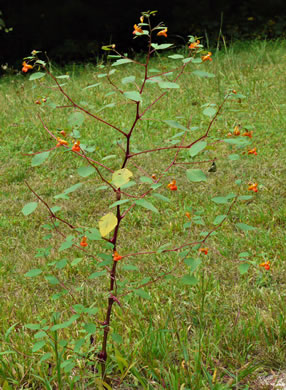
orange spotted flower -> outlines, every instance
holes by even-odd
[[[259,264],[259,266],[265,268],[265,270],[268,270],[266,271],[270,270],[270,261],[265,261],[267,262],[261,262],[263,263]]]
[[[134,26],[134,29],[133,34],[135,35],[137,33],[141,33],[142,35],[143,31],[136,23]]]
[[[213,54],[210,52],[208,52],[208,54],[204,56],[202,56],[202,60],[203,62],[208,61],[212,61],[211,55]]]
[[[248,189],[249,191],[258,192],[258,188],[256,187],[258,187],[258,183],[249,183]]]
[[[197,40],[197,41],[190,44],[189,47],[191,49],[196,49],[199,44],[200,44],[200,40]]]
[[[208,253],[208,248],[200,248],[199,251],[200,253],[204,253],[206,256]]]
[[[144,18],[143,14],[140,18],[140,22],[143,23],[144,22]]]
[[[176,191],[177,189],[176,180],[172,180],[168,185],[167,187],[172,191]]]
[[[188,219],[191,219],[191,214],[188,212],[186,212],[185,215]]]
[[[167,33],[168,29],[166,28],[162,30],[157,33],[157,36],[163,36],[167,38]]]
[[[256,147],[248,151],[249,156],[251,154],[257,155],[257,148]]]
[[[66,137],[66,132],[63,130],[61,130],[60,133],[62,135],[65,137]]]
[[[87,247],[88,245],[86,241],[87,241],[87,237],[85,236],[83,236],[81,241],[80,244],[82,247]]]
[[[79,144],[80,146],[80,141],[76,141],[73,146],[72,149],[72,151],[77,152],[81,151],[80,150],[80,148]]]
[[[67,147],[68,143],[67,141],[62,139],[58,137],[57,136],[57,140],[58,142],[56,146],[57,147],[64,145],[66,145]]]
[[[22,70],[22,72],[27,73],[31,68],[32,70],[33,66],[29,64],[28,65],[25,61],[21,64],[23,65]]]
[[[246,136],[248,136],[246,137],[252,138],[253,132],[254,131],[249,131],[247,130],[246,132],[241,135]]]
[[[122,256],[119,255],[117,251],[114,251],[113,255],[111,256],[113,256],[113,260],[116,261],[118,261],[122,259]]]
[[[240,135],[240,131],[239,126],[235,126],[233,134],[236,136],[239,136]]]

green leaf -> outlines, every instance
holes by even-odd
[[[215,225],[219,225],[227,216],[228,215],[219,215],[214,219],[213,224]]]
[[[250,264],[248,263],[243,263],[239,265],[238,268],[241,275],[242,275],[248,272],[248,270],[250,266]]]
[[[89,279],[94,279],[101,276],[106,276],[106,271],[99,271],[92,273],[89,277]]]
[[[182,59],[185,57],[183,55],[175,54],[171,55],[169,55],[168,58],[175,59]]]
[[[166,202],[170,202],[170,199],[160,194],[156,193],[152,194],[152,197],[155,197],[161,200]]]
[[[36,352],[38,351],[46,345],[46,341],[42,340],[34,344],[32,348],[32,352]]]
[[[250,256],[249,252],[242,252],[241,253],[240,252],[238,256],[240,257],[238,258],[248,258]]]
[[[55,213],[61,210],[63,208],[60,206],[55,206],[51,208],[51,210],[54,214]]]
[[[116,333],[112,333],[112,335],[111,335],[113,340],[117,343],[122,343],[123,341],[122,336],[120,336],[120,335]]]
[[[77,172],[80,176],[85,177],[89,176],[90,175],[95,172],[95,168],[94,167],[89,165],[90,166],[82,166],[77,169]]]
[[[108,207],[111,208],[121,205],[130,201],[130,199],[126,199],[124,200],[120,200],[115,202]]]
[[[84,90],[96,87],[100,85],[102,83],[95,83],[97,84],[93,84],[88,86],[82,89]]]
[[[191,169],[186,171],[187,177],[191,182],[196,182],[207,181],[207,178],[205,174],[199,169]]]
[[[124,64],[126,64],[132,62],[132,60],[127,58],[122,58],[124,59],[120,59],[113,63],[112,66],[118,66]]]
[[[238,197],[238,200],[249,200],[253,198],[253,196],[251,195],[242,195]]]
[[[235,161],[240,159],[240,156],[237,154],[232,154],[227,157],[232,161]]]
[[[101,236],[104,237],[108,235],[116,226],[118,222],[117,217],[112,213],[108,213],[99,220],[99,228]]]
[[[192,157],[196,156],[199,153],[204,149],[206,148],[207,144],[207,142],[203,141],[199,141],[201,142],[198,142],[191,146],[191,148],[189,150],[189,155]]]
[[[46,73],[41,72],[38,72],[31,74],[29,78],[30,81],[38,79],[45,77]]]
[[[25,328],[33,330],[37,330],[41,329],[41,325],[39,324],[27,324],[26,323]]]
[[[245,139],[247,137],[242,137],[244,138],[227,139],[223,139],[222,141],[231,145],[235,145],[241,147],[243,147],[249,145],[251,142],[249,140]]]
[[[122,268],[123,270],[130,271],[138,271],[138,267],[137,267],[133,265],[130,265],[126,264],[128,265],[123,265]]]
[[[60,284],[59,280],[55,277],[52,275],[47,275],[45,278],[50,284],[55,285]]]
[[[167,44],[169,43],[161,44],[152,43],[151,46],[156,50],[163,50],[168,48],[172,46],[174,45],[172,44]]]
[[[29,277],[34,277],[39,275],[43,272],[42,271],[41,269],[31,269],[31,270],[24,274],[24,276]]]
[[[210,73],[200,70],[196,70],[191,73],[199,77],[206,78],[214,78],[215,76],[214,74]],[[193,60],[192,62],[194,62]]]
[[[27,203],[22,209],[22,213],[26,216],[34,212],[38,205],[38,202],[29,202],[31,203]]]
[[[73,241],[74,237],[73,236],[69,236],[66,238],[66,242],[65,240],[61,245],[59,249],[60,252],[66,249],[68,249],[73,246]]]
[[[147,209],[157,213],[159,213],[158,209],[149,202],[144,199],[139,199],[135,201],[136,205],[140,206]]]
[[[166,120],[162,121],[164,122],[170,126],[174,128],[177,128],[182,130],[189,131],[189,129],[184,126],[173,120]]]
[[[87,232],[85,233],[86,237],[90,240],[101,240],[102,238],[98,229],[96,228],[92,228]]]
[[[140,179],[140,181],[144,183],[153,184],[153,180],[149,177],[145,176],[141,176]]]
[[[249,231],[255,230],[256,228],[246,224],[242,223],[236,223],[235,225],[240,229],[246,232]]]
[[[131,187],[137,184],[135,181],[131,181],[127,183],[126,184],[121,186],[121,189],[126,189]]]
[[[185,285],[195,286],[198,282],[198,280],[192,275],[186,275],[181,278],[181,282]]]
[[[124,168],[114,172],[112,176],[112,184],[119,188],[124,185],[128,183],[133,175],[131,171],[126,168]]]
[[[46,353],[41,357],[40,362],[41,363],[47,360],[48,358],[49,360],[52,356],[53,355],[49,352],[47,353]]]
[[[127,91],[123,93],[124,96],[129,99],[137,102],[142,102],[142,98],[141,94],[137,91]]]
[[[83,123],[85,119],[85,117],[83,113],[79,112],[74,112],[69,116],[68,123],[71,128],[76,127],[80,127]]]
[[[190,268],[190,272],[192,273],[199,267],[202,262],[201,259],[197,258],[198,259],[190,258],[186,258],[184,261],[186,265],[188,265]]]
[[[212,107],[208,107],[203,110],[203,114],[209,117],[213,117],[216,114],[217,110]]]
[[[229,198],[225,197],[215,197],[211,199],[214,203],[219,204],[227,204],[229,200]]]
[[[176,83],[172,82],[163,81],[158,83],[158,86],[163,89],[176,89],[180,88],[180,85]]]
[[[127,76],[129,77],[125,77],[120,81],[124,84],[133,83],[135,80],[135,76]]]
[[[70,187],[65,190],[64,191],[62,194],[55,195],[54,197],[55,199],[62,198],[69,198],[65,196],[72,192],[73,192],[82,186],[82,183],[78,183]]]
[[[33,166],[33,167],[41,165],[49,156],[50,152],[48,150],[47,152],[39,153],[41,154],[36,154],[33,158],[31,162],[31,166]]]
[[[138,296],[144,299],[146,299],[151,300],[151,298],[149,294],[145,291],[141,289],[136,289],[132,291]]]
[[[96,331],[96,325],[93,323],[86,323],[84,326],[84,328],[88,334],[94,334]]]
[[[171,243],[167,243],[165,244],[164,244],[157,249],[156,253],[160,254],[161,253],[169,247],[170,247]]]
[[[71,262],[71,266],[75,266],[80,263],[83,259],[81,258],[77,258],[75,259]]]
[[[66,266],[68,262],[67,259],[63,259],[59,261],[56,263],[56,269],[62,269]]]

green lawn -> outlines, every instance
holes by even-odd
[[[160,213],[137,206],[121,221],[117,250],[122,256],[132,253],[154,251],[168,242],[171,248],[199,240],[215,228],[214,221],[217,216],[227,214],[231,202],[220,204],[213,202],[212,198],[229,194],[252,195],[251,199],[237,201],[229,212],[226,222],[202,245],[208,248],[208,255],[198,255],[198,247],[193,248],[185,260],[183,251],[145,254],[123,258],[118,264],[116,293],[122,306],[114,304],[108,346],[107,374],[113,389],[214,389],[266,389],[257,383],[257,377],[284,369],[286,356],[285,254],[286,200],[285,185],[286,172],[285,131],[286,109],[285,91],[286,41],[238,43],[223,52],[213,52],[213,62],[188,66],[178,82],[181,88],[172,90],[141,119],[132,139],[131,152],[174,145],[180,130],[163,121],[172,120],[194,129],[185,135],[186,142],[194,141],[205,133],[210,120],[203,112],[205,104],[221,105],[227,90],[234,89],[245,97],[228,99],[212,127],[206,149],[192,158],[186,149],[179,153],[177,162],[209,161],[198,165],[177,164],[161,180],[162,186],[155,192],[169,199],[146,197]],[[54,108],[69,104],[49,77],[33,81],[20,73],[0,79],[1,182],[0,317],[0,389],[102,389],[95,353],[100,352],[103,328],[97,321],[104,321],[107,305],[109,279],[107,270],[112,250],[105,240],[88,240],[87,252],[75,247],[62,250],[63,236],[73,234],[77,245],[84,229],[98,228],[98,221],[105,214],[117,210],[109,207],[115,200],[112,190],[101,188],[103,183],[95,173],[83,179],[76,170],[87,163],[62,147],[54,149],[42,165],[31,166],[32,157],[25,154],[51,149],[56,144],[43,125],[59,137],[62,130],[71,133],[71,114],[79,111],[72,108]],[[134,105],[114,89],[103,75],[107,71],[92,65],[79,65],[64,69],[53,68],[53,75],[70,75],[58,80],[76,103],[127,132],[135,118]],[[88,156],[114,170],[120,169],[123,159],[120,143],[125,139],[120,133],[87,115],[79,128],[81,145],[89,146]],[[130,194],[142,193],[151,187],[139,177],[160,174],[174,158],[174,150],[137,155],[127,165],[137,185],[127,190]],[[62,207],[56,215],[80,229],[75,231],[61,224],[54,230],[47,208],[41,202],[33,214],[25,216],[21,211],[26,203],[37,201],[25,182],[51,207]],[[133,74],[139,84],[142,77],[142,68],[127,64],[117,67],[110,79],[124,91],[134,90],[135,86],[121,81]],[[167,71],[181,63],[162,54],[152,60],[150,68]],[[207,182],[189,182],[185,170],[191,168],[203,169]],[[142,107],[147,107],[159,93],[157,85],[149,83]],[[253,131],[253,137],[226,137],[236,126]],[[251,141],[250,146],[236,147],[219,140],[240,138]],[[76,183],[84,184],[65,199],[54,197]],[[192,73],[196,69],[212,73],[216,77],[204,78]],[[49,328],[70,319],[75,321],[53,332]],[[31,269],[42,269],[42,274],[36,277],[23,276]],[[148,283],[174,267],[175,271],[156,283]],[[248,191],[248,182],[258,182],[258,193]],[[174,178],[179,190],[171,192],[166,186]],[[216,158],[217,172],[208,172],[210,161]],[[236,223],[244,223],[257,229],[245,232]],[[267,261],[271,262],[269,272],[258,265]],[[247,154],[248,149],[257,147],[257,156]],[[120,207],[124,210],[132,204],[127,202]],[[132,292],[147,282],[146,288]],[[46,103],[34,104],[45,97]],[[191,216],[190,224],[186,216],[187,211]],[[91,333],[95,342],[90,346]],[[111,172],[105,176],[111,182]]]

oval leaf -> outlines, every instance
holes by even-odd
[[[29,277],[33,277],[37,276],[42,273],[42,270],[40,269],[33,269],[24,274],[24,276]]]
[[[95,168],[91,166],[82,166],[78,168],[77,171],[78,174],[83,177],[86,177],[90,175],[95,172]]]
[[[99,228],[101,236],[104,237],[108,235],[116,226],[118,221],[116,216],[112,213],[108,213],[100,219],[99,224]]]
[[[127,169],[128,168],[124,168],[114,172],[112,176],[112,184],[119,188],[120,187],[129,182],[131,177],[133,176],[132,172]]]
[[[27,203],[22,209],[22,213],[26,216],[30,214],[35,211],[36,207],[37,209],[38,203],[36,202],[29,202],[31,203]]]
[[[137,91],[128,91],[123,93],[125,97],[131,100],[138,102],[142,102],[142,98],[139,92]]]
[[[163,82],[159,82],[158,85],[160,88],[167,89],[176,89],[180,88],[179,84],[171,82],[167,82],[161,81]]]
[[[147,209],[154,212],[158,213],[158,209],[155,207],[149,202],[144,199],[139,199],[135,201],[136,205],[138,205]]]
[[[31,166],[37,166],[42,164],[48,157],[50,152],[48,150],[47,152],[39,153],[41,154],[36,154],[33,158],[31,162]]]
[[[34,74],[30,75],[29,80],[32,80],[30,81],[38,79],[43,78],[46,74],[42,72],[35,72],[37,73],[32,73]]]
[[[198,142],[193,145],[192,146],[189,151],[189,155],[192,157],[196,156],[196,155],[204,149],[207,145],[208,144],[204,141],[199,141],[201,142]]]
[[[207,181],[207,178],[205,174],[199,169],[190,169],[192,170],[187,170],[186,175],[187,173],[187,177],[190,181],[195,182]]]

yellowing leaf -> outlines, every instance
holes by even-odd
[[[104,237],[108,235],[116,226],[118,221],[116,216],[112,213],[108,213],[99,220],[99,228],[101,236]]]
[[[128,168],[124,168],[114,172],[112,176],[112,184],[119,188],[120,187],[129,182],[131,177],[133,176],[132,172],[127,169]]]

